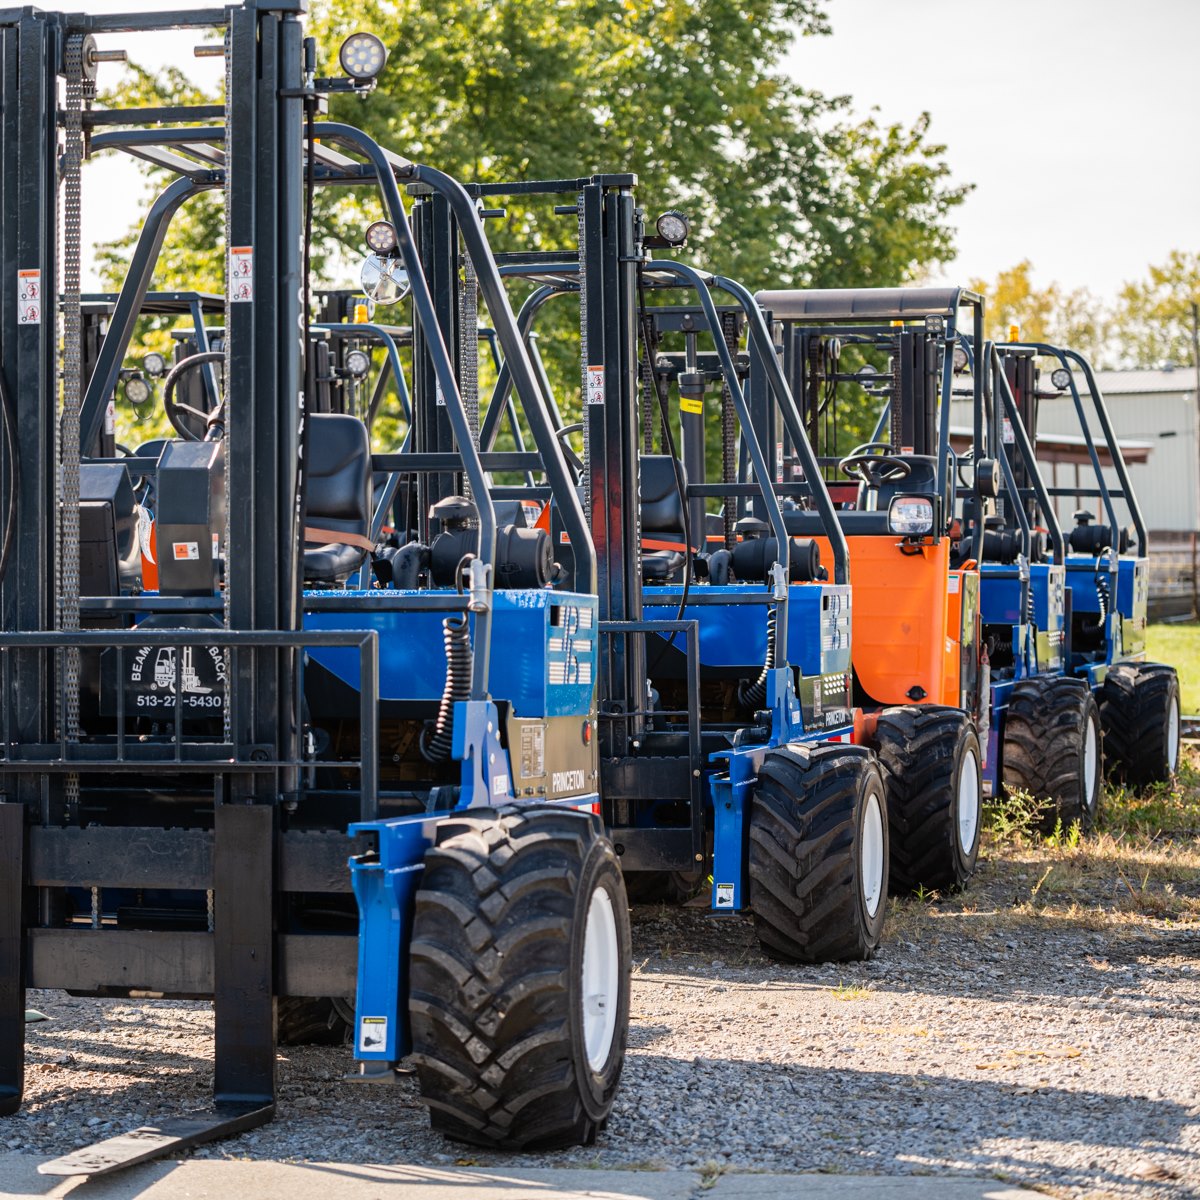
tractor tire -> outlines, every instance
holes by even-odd
[[[868,960],[879,944],[885,916],[888,858],[884,783],[877,763],[864,747],[791,745],[767,752],[752,795],[749,828],[749,902],[760,944],[773,957],[800,962]]]
[[[982,773],[979,741],[970,715],[958,709],[934,704],[890,707],[877,714],[874,733],[865,742],[876,751],[886,786],[890,851],[890,887],[892,894],[905,895],[924,889],[945,893],[963,888],[976,871],[982,822]]]
[[[467,812],[441,822],[435,845],[426,852],[423,880],[416,897],[410,951],[410,1002],[413,1052],[422,1100],[429,1108],[432,1127],[455,1140],[492,1148],[537,1150],[591,1144],[609,1116],[623,1065],[628,1030],[631,950],[628,905],[618,860],[596,817],[569,809],[539,805]]]
[[[1112,778],[1136,790],[1169,779],[1178,768],[1181,722],[1179,685],[1175,669],[1162,663],[1117,665],[1109,670],[1100,691],[1100,715],[1103,728],[1106,769]]]
[[[279,1046],[322,1045],[340,1046],[350,1042],[353,1026],[353,1009],[349,1002],[327,998],[295,997],[280,997],[277,1006],[277,1042]]]
[[[1051,804],[1042,825],[1051,830],[1059,819],[1066,827],[1077,820],[1085,833],[1094,827],[1100,799],[1102,780],[1102,732],[1098,704],[1084,681],[1074,677],[1034,677],[1015,684],[1010,696],[1003,732],[1002,781],[1007,790],[1025,790],[1037,799]]]

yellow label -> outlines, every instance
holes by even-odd
[[[703,401],[698,399],[685,398],[681,398],[680,405],[682,411],[693,414],[699,414],[703,413]]]

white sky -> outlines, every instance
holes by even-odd
[[[834,35],[800,41],[788,57],[788,69],[803,86],[853,97],[856,112],[878,107],[880,120],[911,122],[925,109],[932,114],[931,137],[944,144],[955,182],[973,182],[977,188],[955,214],[959,257],[946,273],[957,282],[995,272],[1029,257],[1037,282],[1087,287],[1105,297],[1175,249],[1200,251],[1200,0],[931,0],[825,0]],[[107,154],[85,173],[85,239],[104,240],[125,232],[144,185],[133,166]],[[192,58],[193,34],[102,38],[102,45],[120,45],[149,66],[172,60],[205,83],[214,79],[221,62]],[[150,10],[211,6],[187,0],[48,0],[42,6],[64,10]],[[114,81],[119,66],[102,66],[101,83]],[[113,203],[87,203],[88,195],[113,197]]]

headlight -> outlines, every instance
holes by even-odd
[[[891,533],[907,536],[923,536],[933,533],[934,514],[933,501],[927,497],[917,496],[896,496],[890,503],[888,513],[888,528]]]
[[[1071,381],[1071,372],[1065,368],[1057,368],[1051,375],[1051,380],[1052,386],[1058,390],[1065,390],[1069,389]]]
[[[144,372],[154,378],[162,377],[166,372],[167,368],[165,357],[160,353],[152,351],[146,354],[141,362]]]
[[[674,246],[682,244],[687,238],[690,231],[690,227],[687,217],[682,213],[676,210],[670,210],[660,215],[655,222],[657,233],[669,244]]]
[[[372,254],[364,261],[361,273],[361,284],[365,295],[379,305],[388,305],[398,303],[409,291],[409,281],[407,273],[399,260]]]
[[[968,365],[969,360],[966,348],[962,344],[957,344],[954,349],[952,359],[953,369],[954,373],[961,373],[965,371]]]
[[[368,227],[365,234],[366,245],[374,252],[381,254],[389,254],[394,251],[398,243],[397,235],[394,226],[386,220],[375,221]]]
[[[346,75],[357,81],[368,81],[378,76],[387,60],[387,51],[382,41],[375,35],[364,32],[358,32],[349,36],[339,49],[339,60]]]
[[[369,372],[371,363],[370,357],[366,351],[359,349],[353,349],[346,355],[345,368],[349,375],[357,379],[365,378]]]
[[[946,323],[944,317],[938,314],[930,314],[925,319],[925,328],[927,333],[932,336],[941,336],[945,331]]]
[[[139,374],[135,374],[126,379],[124,387],[126,399],[135,406],[139,406],[147,402],[151,397],[151,388],[145,378]]]

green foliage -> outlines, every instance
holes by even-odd
[[[1120,292],[1114,316],[1114,352],[1122,366],[1160,367],[1168,363],[1189,364],[1194,362],[1192,335],[1192,305],[1200,302],[1200,253],[1177,251],[1172,252],[1165,263],[1148,267],[1146,279],[1126,283]]]
[[[994,842],[1001,846],[1018,846],[1036,840],[1048,808],[1047,802],[1036,798],[1024,790],[1003,788],[1000,795],[985,803],[985,816],[986,826]]]
[[[1039,290],[1031,279],[1032,263],[1027,259],[999,273],[994,281],[974,280],[968,285],[985,296],[986,336],[999,341],[1008,340],[1010,327],[1017,325],[1022,340],[1047,342],[1077,350],[1098,365],[1106,359],[1110,317],[1098,299],[1084,287],[1069,291],[1054,282]]]
[[[376,32],[392,52],[377,89],[370,97],[333,96],[329,117],[359,125],[399,153],[434,165],[468,182],[579,177],[602,171],[637,173],[639,196],[650,217],[669,206],[684,209],[693,221],[688,258],[756,286],[897,285],[953,254],[949,217],[969,189],[951,184],[942,146],[930,142],[927,115],[910,127],[854,118],[848,97],[829,97],[803,89],[783,74],[779,64],[793,38],[827,32],[818,0],[568,0],[550,6],[534,0],[450,0],[435,7],[406,0],[314,0],[309,26],[322,52],[321,72],[338,73],[333,57],[342,38],[356,28]],[[379,213],[378,200],[365,189],[331,189],[318,195],[313,268],[328,283],[344,287],[354,281],[363,225]],[[223,242],[219,211],[211,197],[201,197],[175,219],[154,286],[219,288]],[[497,248],[559,249],[572,244],[575,222],[514,199],[502,220],[488,221],[489,237]],[[578,411],[579,374],[575,316],[564,303],[548,307],[541,330],[547,367],[568,419]],[[116,91],[113,102],[144,103],[154,98],[204,100],[174,69],[155,77],[136,69],[132,81]],[[122,275],[132,235],[103,258],[106,276],[115,285]]]

